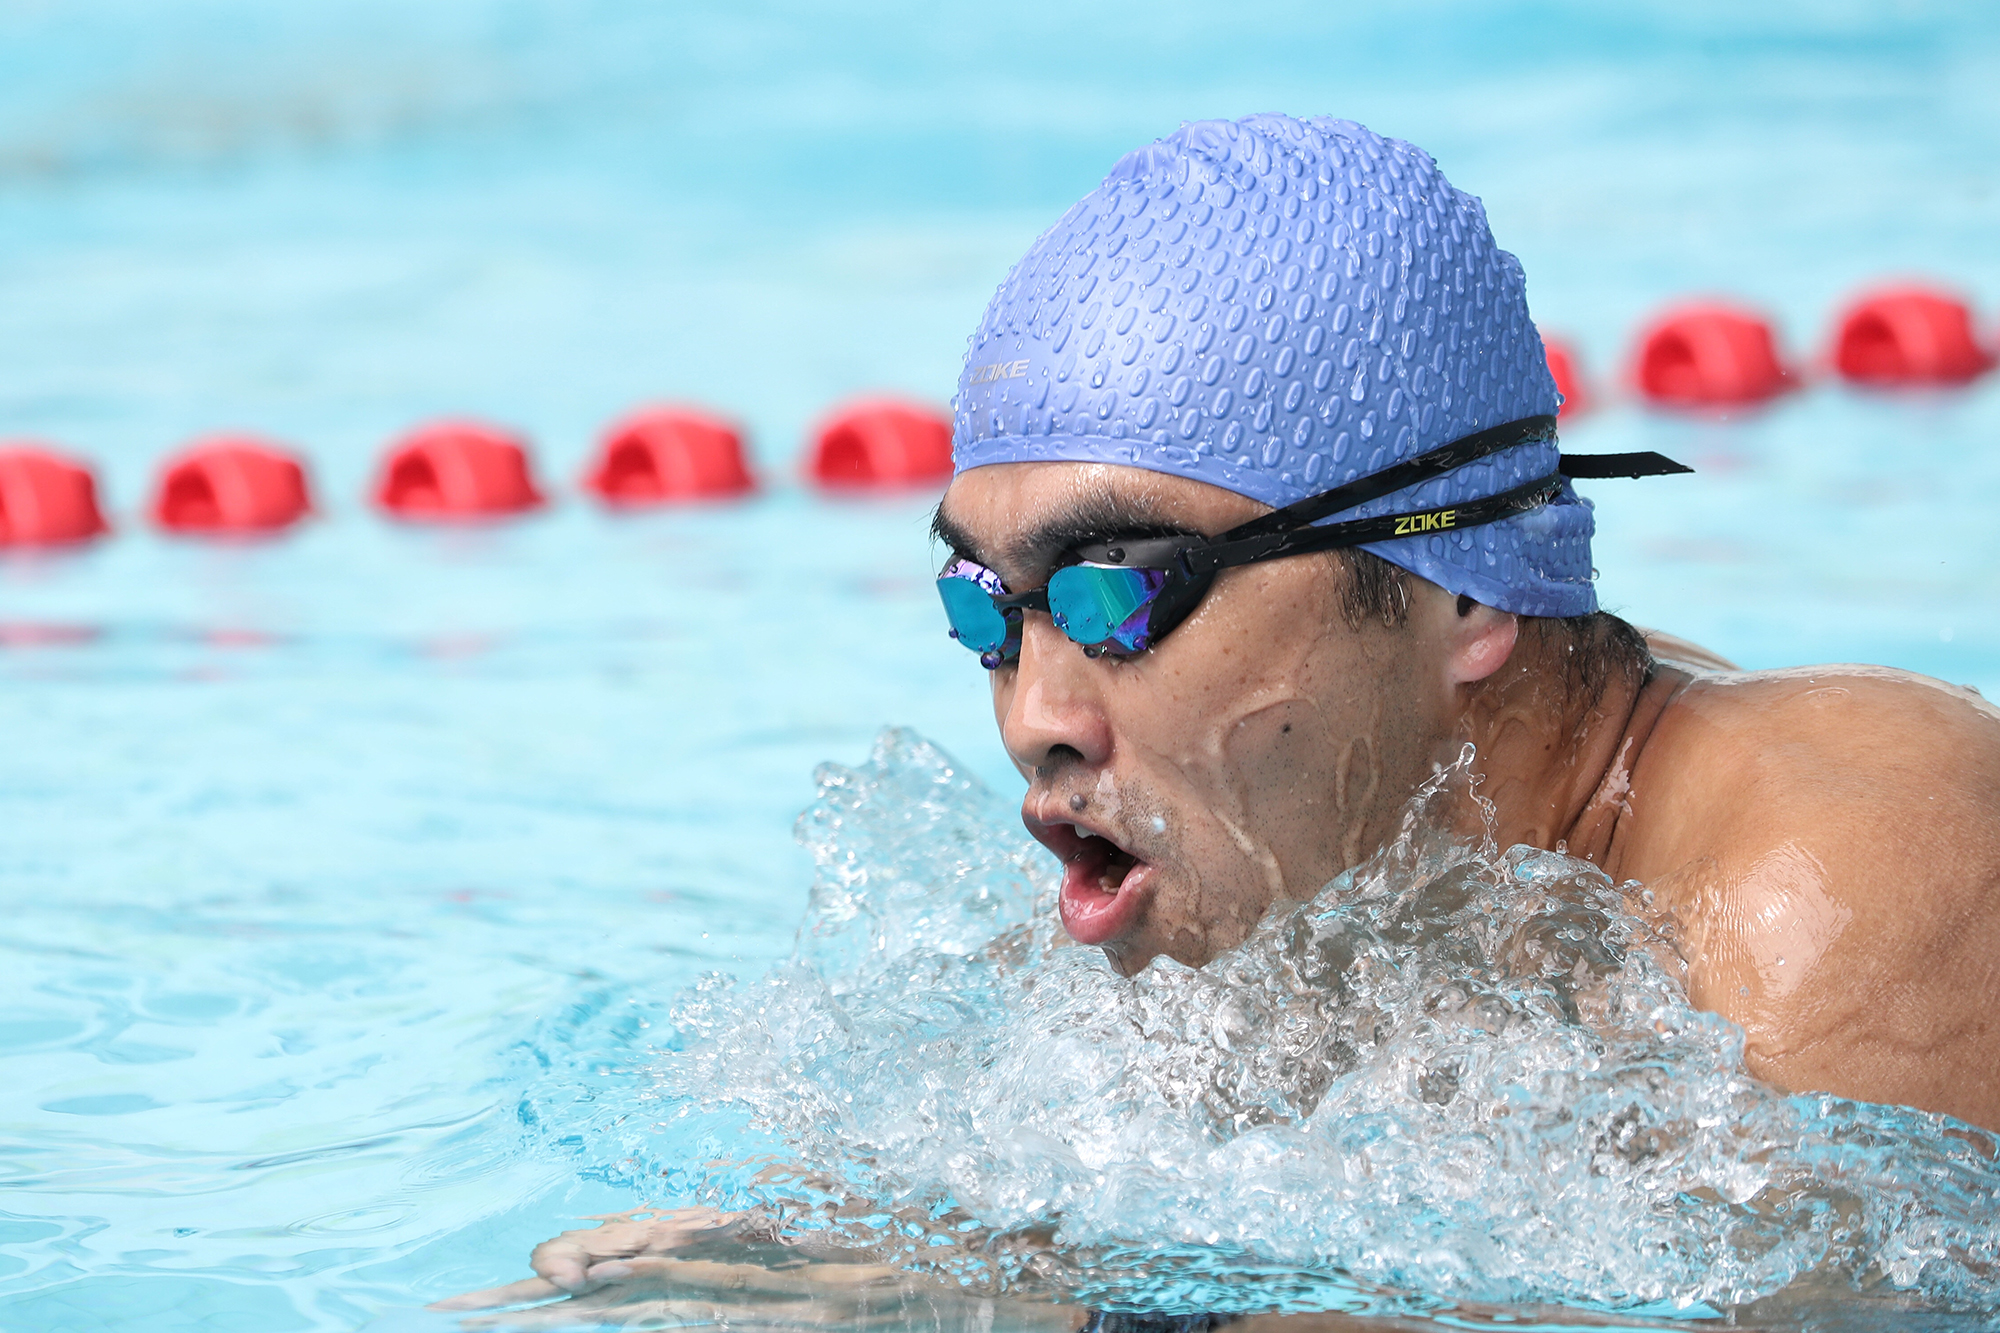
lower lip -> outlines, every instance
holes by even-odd
[[[1079,859],[1066,865],[1059,903],[1060,914],[1065,931],[1079,943],[1093,946],[1105,944],[1129,932],[1143,908],[1153,867],[1142,863],[1135,864],[1126,874],[1116,891],[1108,893],[1101,888],[1091,866]]]

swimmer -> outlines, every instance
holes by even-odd
[[[1654,908],[1676,928],[1692,1002],[1742,1026],[1750,1072],[1786,1090],[1917,1106],[2000,1130],[2000,714],[1970,691],[1892,669],[1850,666],[1747,672],[1683,640],[1638,630],[1599,608],[1591,560],[1592,510],[1574,481],[1685,471],[1657,455],[1569,456],[1555,442],[1557,398],[1514,257],[1496,247],[1479,201],[1448,184],[1424,152],[1349,122],[1262,116],[1191,124],[1132,155],[1044,234],[1002,284],[972,338],[956,396],[955,476],[935,516],[948,630],[988,673],[1002,742],[1028,783],[1023,821],[1064,867],[1059,908],[1067,932],[1129,977],[1163,957],[1198,968],[1242,942],[1273,907],[1306,900],[1391,838],[1411,793],[1470,743],[1501,842],[1565,851],[1651,889]],[[732,1222],[675,1216],[570,1233],[536,1251],[537,1279],[461,1299],[458,1308],[575,1293],[579,1322],[643,1269],[661,1283],[695,1231]]]
[[[1002,741],[1027,781],[1027,829],[1064,862],[1063,925],[1129,976],[1163,955],[1197,968],[1240,942],[1273,905],[1306,899],[1384,842],[1414,788],[1470,742],[1502,843],[1562,850],[1646,886],[1678,927],[1691,1001],[1743,1027],[1749,1071],[1784,1089],[1914,1106],[2000,1129],[2000,715],[1973,692],[1897,670],[1850,666],[1747,672],[1677,639],[1642,633],[1599,608],[1591,560],[1592,510],[1571,479],[1668,471],[1664,459],[1562,455],[1553,437],[1557,400],[1515,258],[1494,246],[1480,202],[1448,185],[1425,153],[1348,122],[1265,117],[1194,124],[1131,156],[1036,243],[1000,288],[972,340],[956,404],[955,473],[934,525],[949,553],[939,583],[956,635],[989,670]]]

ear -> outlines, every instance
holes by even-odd
[[[1470,684],[1485,679],[1505,665],[1519,638],[1519,620],[1516,615],[1461,598],[1458,603],[1458,613],[1450,630],[1448,670],[1452,685]]]

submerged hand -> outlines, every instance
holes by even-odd
[[[816,1259],[745,1230],[743,1215],[696,1208],[667,1211],[644,1209],[601,1217],[597,1227],[569,1231],[537,1247],[530,1258],[537,1277],[441,1300],[429,1308],[442,1311],[485,1311],[529,1304],[535,1308],[475,1316],[462,1322],[467,1329],[547,1329],[721,1324],[734,1329],[904,1327],[991,1329],[997,1305],[1009,1307],[1010,1328],[1071,1333],[1083,1320],[1072,1308],[970,1297],[933,1279],[916,1277],[882,1264]]]
[[[566,1232],[537,1246],[529,1259],[536,1277],[439,1300],[429,1308],[447,1311],[480,1310],[547,1300],[558,1296],[588,1292],[608,1282],[617,1282],[631,1274],[630,1261],[644,1257],[670,1254],[700,1240],[723,1235],[741,1216],[704,1208],[666,1210],[644,1208],[592,1218],[600,1225]]]
[[[538,1330],[579,1327],[647,1327],[718,1324],[735,1329],[788,1328],[817,1325],[850,1328],[877,1324],[903,1326],[922,1297],[900,1274],[884,1265],[837,1264],[800,1261],[786,1269],[653,1255],[640,1255],[592,1266],[591,1290],[530,1309],[465,1319],[464,1328]],[[542,1298],[552,1291],[552,1283],[521,1296],[530,1283],[518,1283],[474,1296],[497,1296],[509,1304]],[[462,1297],[433,1308],[470,1309],[472,1297]]]

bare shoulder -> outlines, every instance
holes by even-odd
[[[1989,1124],[2000,1119],[2000,944],[2000,711],[1972,690],[1889,668],[1831,666],[1755,673],[1706,673],[1693,676],[1667,705],[1632,769],[1610,870],[1651,883],[1686,928],[1691,999],[1744,1025],[1752,1070],[1787,1087],[1923,1106]]]
[[[1886,667],[1793,667],[1784,671],[1712,671],[1695,676],[1663,715],[1655,737],[1681,761],[1774,761],[1787,769],[1809,757],[1826,761],[1826,770],[1792,774],[1793,779],[1837,779],[1858,766],[1890,765],[1897,773],[1921,773],[1928,779],[1955,777],[1939,770],[1945,756],[1984,760],[2000,770],[2000,711],[1973,689]]]

